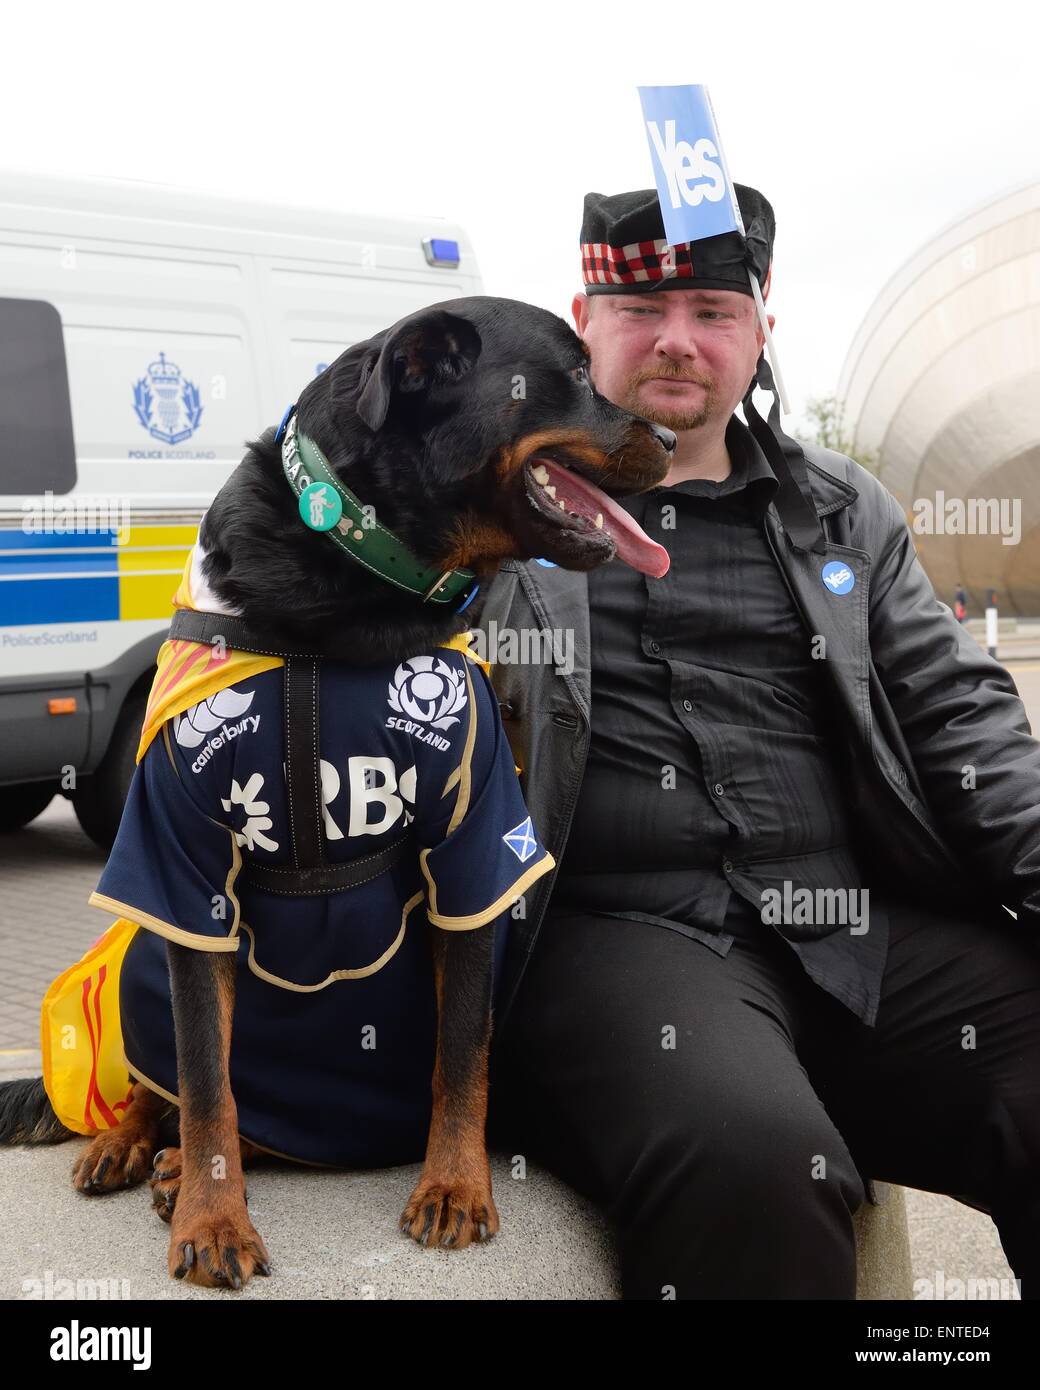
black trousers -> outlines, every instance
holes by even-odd
[[[991,1215],[1024,1299],[1040,1299],[1040,948],[1030,928],[957,919],[889,901],[889,951],[877,1024],[869,1028],[809,978],[790,945],[751,911],[731,911],[724,930],[738,935],[727,957],[665,927],[594,915],[551,913],[545,920],[512,1009],[493,1039],[489,1131],[490,1144],[539,1163],[603,1208],[617,1239],[623,1298],[742,1299],[854,1299],[856,1270],[852,1214],[863,1201],[868,1177],[949,1195]]]

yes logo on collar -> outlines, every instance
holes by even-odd
[[[824,566],[821,572],[821,579],[829,591],[837,595],[844,595],[851,591],[856,582],[854,574],[847,564],[839,561],[831,561]]]

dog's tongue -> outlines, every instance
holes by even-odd
[[[651,539],[631,516],[614,500],[592,483],[549,458],[539,456],[533,463],[542,464],[549,473],[549,482],[556,488],[555,501],[563,501],[566,509],[594,522],[597,514],[602,514],[603,528],[615,542],[618,557],[638,571],[659,579],[669,570],[670,558],[666,549]]]

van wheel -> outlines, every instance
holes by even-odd
[[[117,832],[126,798],[136,765],[136,754],[147,703],[146,695],[128,697],[121,711],[107,749],[97,769],[91,776],[83,778],[71,797],[75,813],[83,830],[101,849],[110,850]]]
[[[38,817],[49,804],[58,790],[58,782],[33,782],[0,787],[0,833],[12,833],[24,827]]]

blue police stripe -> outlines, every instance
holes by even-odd
[[[53,532],[39,534],[13,530],[0,530],[0,626],[118,620],[120,615],[119,573],[114,531],[60,535]]]

